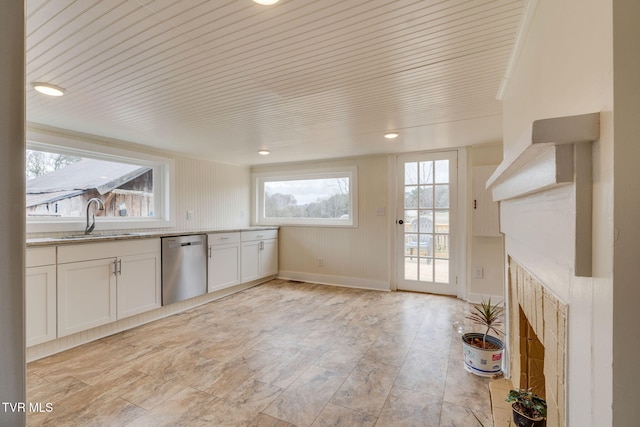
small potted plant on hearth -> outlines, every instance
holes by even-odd
[[[502,304],[492,304],[490,297],[486,302],[483,298],[481,305],[474,305],[472,314],[466,317],[475,323],[486,328],[484,333],[466,333],[462,335],[464,366],[467,371],[479,376],[488,377],[492,377],[501,374],[502,370],[502,355],[504,348],[504,344],[499,338],[489,335],[490,330],[499,335],[503,333],[496,328],[502,324],[503,309]]]
[[[546,427],[547,404],[545,400],[536,395],[529,389],[518,389],[511,390],[505,400],[512,403],[512,407],[514,424],[518,427]]]

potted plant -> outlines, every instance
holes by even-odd
[[[491,377],[498,375],[502,372],[502,355],[504,348],[504,343],[498,338],[488,334],[492,331],[499,335],[503,333],[496,328],[502,324],[503,308],[501,303],[492,305],[490,297],[488,301],[482,300],[481,304],[473,306],[474,312],[465,318],[472,320],[476,324],[483,326],[485,329],[484,333],[466,333],[462,335],[464,366],[467,371],[480,376]]]
[[[516,426],[521,427],[546,427],[547,404],[545,400],[532,393],[531,389],[518,389],[512,391],[511,389],[505,401],[512,403],[513,419]]]

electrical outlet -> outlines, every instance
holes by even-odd
[[[324,259],[319,257],[317,260],[318,264],[319,267],[323,267],[324,265]]]
[[[187,210],[187,221],[189,221],[193,220],[193,214],[194,214],[192,210]]]
[[[484,272],[482,267],[478,266],[477,265],[474,269],[474,278],[478,279],[482,279],[484,276]]]

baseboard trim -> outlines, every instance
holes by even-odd
[[[323,275],[303,272],[287,271],[280,270],[278,274],[278,279],[300,281],[325,285],[346,287],[359,289],[385,291],[390,291],[390,284],[388,281],[376,280],[353,277],[329,275]]]
[[[502,295],[491,295],[475,293],[468,293],[467,296],[466,301],[473,304],[480,304],[483,300],[488,301],[490,297],[492,304],[500,303],[500,302],[504,303],[505,297]]]

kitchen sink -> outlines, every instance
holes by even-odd
[[[81,234],[77,234],[59,237],[58,239],[64,240],[69,239],[78,239],[101,238],[112,238],[124,236],[129,236],[136,235],[136,233],[131,233],[116,232],[112,233],[101,233]]]

